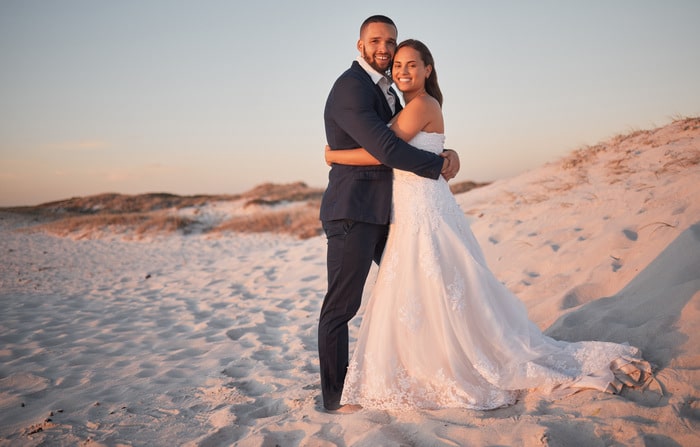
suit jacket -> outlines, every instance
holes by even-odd
[[[444,160],[436,154],[415,148],[397,137],[387,126],[393,115],[384,94],[358,62],[354,62],[335,82],[329,94],[324,111],[324,118],[327,143],[334,150],[363,147],[383,164],[379,166],[350,166],[333,164],[329,173],[329,181],[321,203],[320,217],[322,221],[348,219],[376,224],[388,224],[390,220],[392,188],[392,168],[410,171],[427,178],[438,179]],[[397,112],[401,107],[397,98],[396,104]]]

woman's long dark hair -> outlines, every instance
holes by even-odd
[[[396,52],[397,52],[404,47],[408,47],[418,51],[424,64],[432,66],[432,72],[425,82],[425,88],[426,92],[437,100],[442,107],[443,101],[443,96],[439,86],[436,70],[433,57],[427,46],[420,41],[413,39],[408,39],[401,42],[397,47]]]

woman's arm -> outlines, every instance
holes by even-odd
[[[439,105],[433,98],[428,97],[412,101],[400,112],[391,125],[391,129],[395,132],[398,137],[405,141],[409,141],[421,130],[431,125],[437,114],[440,126],[442,125],[441,112]],[[356,166],[369,166],[382,164],[378,160],[363,148],[348,149],[342,150],[333,150],[327,145],[325,149],[325,157],[327,165],[336,164],[340,164]]]
[[[332,163],[356,166],[364,166],[381,165],[379,161],[363,148],[348,149],[340,150],[331,150],[327,144],[325,150],[325,157],[326,163],[330,166]]]

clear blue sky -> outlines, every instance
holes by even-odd
[[[202,194],[238,193],[264,182],[304,181],[313,186],[325,187],[323,108],[332,81],[355,59],[359,25],[369,14],[386,13],[398,24],[399,40],[411,37],[424,41],[433,51],[445,99],[447,146],[459,151],[463,168],[456,180],[490,180],[510,176],[624,132],[667,124],[675,117],[700,115],[700,0],[478,1],[292,1],[64,0],[0,0],[0,206],[25,205],[104,192]]]

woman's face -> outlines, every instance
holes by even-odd
[[[405,93],[422,90],[425,86],[425,81],[432,70],[432,66],[426,66],[423,61],[419,52],[411,47],[406,46],[399,49],[395,54],[392,69],[392,77],[399,90]]]

